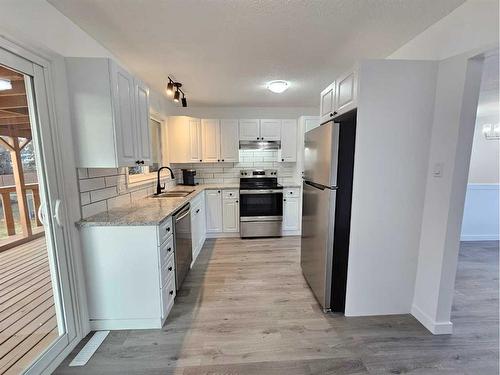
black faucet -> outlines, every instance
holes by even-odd
[[[170,171],[171,177],[172,179],[176,179],[175,178],[174,174],[171,168],[165,166],[160,168],[159,168],[157,172],[157,182],[156,195],[159,195],[165,188],[165,184],[162,185],[164,186],[161,186],[160,181],[160,174],[163,169],[167,169]]]

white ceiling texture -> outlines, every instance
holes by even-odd
[[[463,0],[148,0],[47,0],[55,7],[108,49],[134,73],[159,92],[164,92],[167,75],[171,75],[183,83],[190,105],[207,106],[319,106],[319,92],[339,74],[348,69],[358,60],[364,58],[383,58],[462,4]],[[289,80],[292,86],[283,94],[273,94],[265,89],[266,82],[275,79]]]

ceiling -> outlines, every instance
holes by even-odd
[[[18,137],[22,137],[27,139],[31,139],[31,129],[28,109],[28,105],[24,79],[23,75],[0,65],[0,78],[11,81],[12,88],[8,90],[0,90],[0,136]]]
[[[462,4],[463,0],[241,0],[47,0],[55,7],[108,49],[133,72],[159,92],[163,92],[167,75],[171,75],[183,83],[190,105],[207,106],[318,106],[320,92],[339,74],[348,69],[358,60],[364,58],[383,58]],[[274,79],[285,79],[291,82],[290,89],[283,94],[273,94],[264,89],[266,82]]]

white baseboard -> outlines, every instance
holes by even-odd
[[[212,238],[229,238],[240,237],[240,233],[238,232],[233,232],[229,233],[225,232],[222,232],[218,233],[207,233],[206,236],[207,239]]]
[[[90,326],[91,330],[99,331],[100,330],[121,330],[144,329],[161,329],[163,324],[162,319],[117,319],[109,320],[90,320]]]
[[[421,309],[415,305],[413,305],[411,310],[411,314],[426,328],[434,335],[451,334],[453,333],[453,324],[451,321],[443,322],[437,322],[435,321],[425,313]]]
[[[500,239],[500,235],[462,235],[460,239],[460,241],[465,241],[463,242],[472,241],[499,241]]]

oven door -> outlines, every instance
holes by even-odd
[[[282,220],[283,210],[283,190],[279,189],[264,189],[260,190],[240,190],[240,221],[246,221]]]

